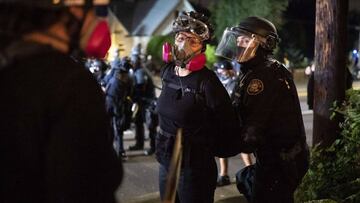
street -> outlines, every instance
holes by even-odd
[[[124,176],[122,184],[116,194],[118,199],[122,203],[136,202],[141,203],[159,202],[158,183],[157,176],[158,178],[158,164],[155,159],[154,155],[150,156],[145,156],[143,151],[128,152],[127,153],[129,157],[124,163]],[[309,110],[306,101],[306,85],[302,84],[297,85],[305,128],[308,146],[311,146],[312,140],[313,114],[311,110]],[[237,192],[235,184],[231,184],[228,186],[217,188],[215,196],[215,202],[219,203],[222,202],[242,202],[246,203],[246,201],[242,195]],[[245,166],[238,155],[229,159],[229,173],[232,183],[235,182],[235,173]],[[135,143],[133,131],[126,131],[124,139],[125,149],[130,145]],[[360,88],[360,83],[358,82],[353,84],[355,88]],[[145,149],[150,146],[147,140],[145,144]]]

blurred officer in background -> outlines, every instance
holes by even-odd
[[[112,117],[111,123],[115,138],[114,141],[115,148],[117,152],[122,158],[126,158],[123,141],[123,132],[129,128],[130,128],[131,119],[132,118],[128,116],[129,114],[128,110],[132,111],[130,105],[130,101],[132,94],[132,85],[133,83],[131,78],[129,75],[129,71],[132,67],[129,58],[124,57],[119,65],[119,67],[113,68],[115,70],[112,77],[108,82],[105,89],[106,99],[106,105],[108,114]]]
[[[107,1],[103,0],[0,0],[0,92],[1,96],[0,105],[0,130],[1,134],[0,143],[0,160],[2,164],[0,168],[0,202],[55,203],[111,203],[115,202],[114,193],[120,183],[122,175],[121,161],[117,158],[112,146],[112,137],[108,134],[110,125],[105,109],[104,97],[100,88],[93,76],[81,65],[75,62],[69,55],[74,54],[78,57],[104,57],[110,45],[109,27],[104,19],[107,12]]]
[[[152,79],[150,74],[143,66],[140,56],[140,52],[137,47],[133,52],[132,56],[133,70],[133,101],[136,106],[134,121],[135,125],[135,138],[136,142],[135,145],[129,147],[129,150],[142,150],[144,147],[144,133],[145,111],[146,109],[155,98],[155,87]]]
[[[145,155],[151,155],[155,153],[155,140],[157,133],[157,128],[159,124],[158,114],[156,109],[157,107],[157,100],[154,98],[147,107],[145,111],[145,122],[149,132],[149,142],[150,148],[144,151]]]
[[[258,17],[249,17],[241,21],[238,26],[226,29],[216,50],[216,55],[232,60],[236,59],[241,65],[241,70],[244,74],[237,85],[234,95],[234,101],[241,123],[240,135],[242,144],[241,151],[248,153],[254,153],[256,157],[256,163],[243,169],[237,176],[238,188],[248,199],[252,203],[262,203],[271,202],[288,203],[293,202],[293,193],[301,181],[308,168],[309,154],[297,91],[290,72],[281,64],[271,57],[279,39],[275,26],[268,20]]]
[[[86,58],[85,64],[86,68],[91,72],[97,81],[102,87],[103,85],[103,79],[105,75],[105,73],[108,68],[108,66],[103,59],[93,58],[88,58],[87,60]]]

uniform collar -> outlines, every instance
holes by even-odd
[[[258,69],[264,68],[265,66],[266,61],[268,61],[269,60],[267,56],[261,55],[256,55],[254,58],[246,62],[242,63],[241,64],[241,69],[243,73],[245,73],[250,70],[252,70],[254,71]]]

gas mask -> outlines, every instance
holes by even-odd
[[[179,60],[186,61],[190,58],[194,56],[194,54],[191,48],[191,47],[187,41],[183,41],[183,42],[174,45],[174,56],[176,60]]]
[[[70,52],[75,58],[80,57],[85,57],[104,58],[107,52],[111,45],[110,31],[107,20],[106,20],[108,9],[106,5],[102,6],[94,6],[94,12],[85,8],[83,17],[79,19],[79,18],[70,13],[69,17],[68,28],[70,31]]]
[[[85,53],[88,57],[103,58],[104,58],[107,52],[111,45],[111,41],[110,32],[108,24],[105,20],[98,20],[93,22],[90,29],[86,34],[85,36],[81,38],[81,46]]]
[[[204,53],[196,54],[189,47],[186,43],[181,44],[178,46],[174,45],[173,47],[170,43],[166,42],[163,46],[163,61],[167,63],[173,62],[178,66],[182,68],[185,68],[191,71],[196,71],[201,70],[204,66],[206,62],[206,57]]]

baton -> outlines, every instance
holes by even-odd
[[[180,174],[182,158],[182,153],[183,149],[182,142],[182,130],[181,128],[177,130],[177,134],[176,134],[174,147],[172,157],[169,168],[167,178],[165,193],[163,203],[175,203],[176,192]]]

